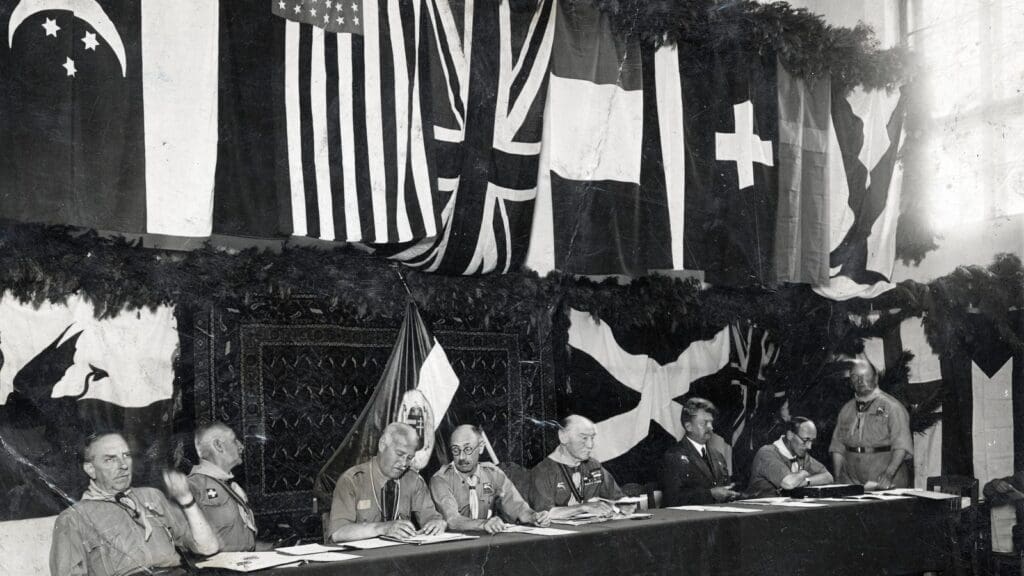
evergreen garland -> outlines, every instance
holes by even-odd
[[[618,35],[651,46],[696,44],[714,46],[715,42],[741,42],[749,49],[757,50],[774,49],[786,68],[798,77],[811,78],[830,73],[834,83],[849,89],[859,85],[869,89],[885,88],[891,89],[910,80],[915,74],[915,64],[905,48],[881,49],[870,27],[862,24],[852,28],[832,27],[821,16],[802,9],[797,9],[784,2],[763,4],[749,0],[728,1],[716,3],[704,0],[572,0],[577,2],[592,1],[610,17],[613,29]]]

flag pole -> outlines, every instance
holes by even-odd
[[[481,430],[481,435],[484,446],[493,464],[496,465],[501,464],[490,442],[489,441],[485,432]]]

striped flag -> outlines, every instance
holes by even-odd
[[[122,2],[103,0],[84,2],[20,0],[0,4],[0,174],[0,219],[65,224],[106,230],[203,237],[210,234],[218,131],[218,0],[177,0],[173,2]]]
[[[380,0],[271,0],[270,4],[232,3],[220,20],[229,51],[222,66],[222,82],[230,94],[221,100],[224,120],[217,181],[216,232],[264,237],[282,234],[329,240],[386,244],[413,241],[437,234],[436,184],[432,162],[432,135],[429,129],[430,100],[428,60],[423,56],[431,35],[423,1]],[[255,36],[266,38],[254,48],[250,39]]]
[[[554,27],[553,0],[541,0],[527,10],[517,9],[510,0],[465,0],[464,4],[433,0],[426,7],[436,41],[430,48],[433,95],[433,131],[437,148],[437,185],[443,199],[442,223],[437,238],[413,245],[391,257],[423,270],[460,274],[506,272],[517,267],[525,257],[537,188],[537,165],[540,157],[543,108]]]
[[[348,468],[365,461],[377,453],[378,441],[385,427],[391,422],[404,421],[415,427],[420,435],[421,443],[412,465],[417,470],[422,469],[427,463],[435,446],[435,435],[459,387],[459,380],[448,360],[446,353],[424,322],[415,303],[410,300],[397,340],[379,381],[365,408],[342,442],[319,472],[315,481],[314,492],[328,511],[337,478]]]
[[[899,216],[902,185],[902,165],[897,155],[903,139],[904,100],[899,92],[888,93],[884,90],[867,91],[859,87],[847,95],[834,85],[832,100],[832,129],[829,135],[829,186],[830,278],[827,283],[814,287],[814,292],[831,299],[872,298],[894,287],[891,279],[895,264],[896,229]]]
[[[669,268],[669,262],[658,260],[648,242],[647,231],[662,231],[668,218],[662,187],[646,188],[641,186],[642,151],[645,138],[645,88],[639,42],[621,40],[612,32],[610,16],[590,3],[558,2],[540,171],[538,198],[527,265],[542,274],[555,268],[568,272],[585,274],[644,273],[650,268]]]

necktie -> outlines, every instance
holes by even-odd
[[[710,457],[705,447],[701,447],[701,455],[709,470],[714,477],[715,475],[715,471]]]
[[[467,479],[467,484],[469,488],[469,504],[471,516],[472,519],[477,519],[479,516],[479,502],[477,492],[477,487],[478,479],[475,474]]]
[[[382,488],[383,515],[385,521],[391,521],[397,519],[398,499],[398,485],[397,481],[393,479],[389,479]]]

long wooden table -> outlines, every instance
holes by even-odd
[[[335,575],[535,575],[554,576],[674,574],[728,576],[771,575],[830,575],[911,574],[952,568],[952,513],[944,503],[914,499],[886,501],[835,502],[820,508],[791,508],[734,504],[758,510],[752,513],[653,510],[651,519],[618,521],[570,528],[574,534],[550,537],[519,534],[482,535],[479,539],[423,546],[404,546],[353,552],[362,558],[331,564],[315,564],[264,571],[259,573],[276,576]]]

